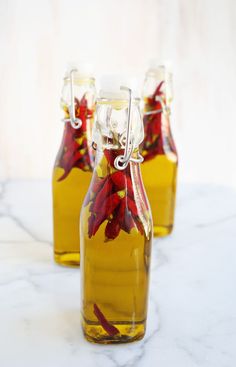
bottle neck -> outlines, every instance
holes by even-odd
[[[134,161],[130,161],[125,169],[120,170],[116,168],[115,163],[116,158],[119,156],[124,154],[124,149],[122,148],[107,148],[107,147],[103,149],[97,149],[96,151],[95,162],[95,166],[94,173],[95,175],[103,178],[114,173],[115,172],[120,172],[125,174],[126,175],[130,176],[132,171],[136,170],[139,171],[140,169],[140,163]],[[138,150],[136,149],[132,154],[132,158],[137,159],[138,157]]]
[[[169,92],[166,79],[162,78],[158,79],[156,75],[151,76],[147,74],[146,83],[144,86],[144,119],[143,117],[145,137],[142,147],[142,153],[145,161],[152,159],[158,155],[169,154],[172,152],[176,154],[176,150],[171,131],[170,124],[170,104],[172,97]]]
[[[173,92],[172,73],[168,72],[165,66],[159,66],[159,67],[152,69],[149,70],[146,74],[146,75],[143,87],[143,98],[146,99],[152,100],[154,101],[157,97],[161,97],[167,106],[171,106],[170,105],[173,99]]]
[[[71,83],[70,78],[65,78],[64,80],[64,84],[62,89],[61,98],[61,106],[63,109],[63,111],[66,107],[68,109],[71,104],[71,86],[73,89],[73,93],[75,101],[82,101],[86,100],[87,105],[89,109],[94,109],[95,101],[96,90],[95,87],[95,79],[91,78],[76,77],[76,74],[74,78]]]
[[[73,80],[73,96],[71,89],[71,82],[70,78],[65,78],[62,92],[61,101],[61,107],[64,113],[64,117],[63,119],[65,123],[64,134],[64,140],[70,137],[76,139],[86,135],[91,144],[92,123],[93,123],[95,107],[95,86],[93,78],[82,77],[75,74],[75,78]],[[74,97],[74,102],[72,106],[72,97]],[[73,121],[73,115],[74,117],[76,122]]]
[[[143,139],[143,125],[139,105],[140,101],[134,100],[130,108],[127,100],[112,100],[100,99],[97,104],[96,111],[96,116],[97,116],[93,132],[93,141],[100,150],[109,149],[125,149],[127,146],[132,145],[132,151],[137,150]],[[128,142],[127,140],[128,135]]]
[[[95,86],[93,78],[82,77],[72,70],[69,77],[64,77],[64,85],[62,90],[61,101],[61,107],[64,112],[64,121],[70,123],[75,129],[79,129],[86,130],[86,120],[93,118],[95,107]]]
[[[86,171],[92,171],[92,168],[94,160],[94,154],[91,146],[92,142],[92,128],[94,117],[94,105],[95,104],[91,105],[91,100],[88,99],[86,92],[79,100],[77,93],[74,99],[74,112],[75,118],[79,120],[80,124],[79,128],[74,127],[71,122],[71,115],[69,112],[70,105],[62,104],[63,109],[64,113],[64,131],[59,155],[66,158],[63,160],[68,161],[66,164],[71,164],[75,165],[79,162],[80,165],[78,167]]]

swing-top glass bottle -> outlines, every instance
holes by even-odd
[[[80,262],[80,247],[79,222],[80,210],[91,179],[94,160],[94,155],[91,146],[91,137],[95,106],[95,81],[90,71],[82,66],[78,69],[72,68],[65,76],[61,99],[61,107],[64,113],[63,121],[65,125],[61,145],[54,165],[52,186],[53,190],[53,209],[54,231],[54,257],[56,262],[63,265],[78,266]]]
[[[141,147],[144,160],[141,169],[144,183],[151,207],[154,227],[154,236],[164,236],[170,234],[173,228],[174,220],[178,158],[177,153],[170,126],[171,103],[173,98],[172,85],[172,73],[167,70],[166,66],[158,66],[154,65],[147,71],[143,87],[144,117],[144,140]]]
[[[118,91],[102,91],[97,102],[96,119],[93,131],[93,145],[96,150],[95,166],[91,183],[81,211],[81,264],[82,320],[84,336],[90,341],[98,343],[123,343],[141,339],[144,335],[146,326],[150,258],[152,237],[152,225],[151,214],[140,172],[140,163],[142,159],[139,153],[139,145],[143,138],[143,125],[138,102],[132,98],[130,89]]]

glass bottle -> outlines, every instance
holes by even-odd
[[[144,140],[141,147],[144,160],[141,168],[143,180],[149,200],[152,212],[154,231],[154,236],[164,236],[170,234],[173,228],[175,205],[178,157],[170,126],[170,107],[172,100],[172,74],[166,70],[166,66],[157,66],[159,67],[150,68],[146,74],[143,90],[144,112]]]
[[[91,137],[95,105],[95,81],[93,77],[73,68],[64,78],[64,85],[62,90],[61,103],[61,107],[64,112],[64,132],[61,144],[56,159],[53,171],[53,179],[52,183],[53,195],[54,244],[54,258],[56,262],[63,265],[78,266],[80,262],[80,247],[79,222],[80,210],[91,180],[94,158],[94,154],[91,145]]]
[[[140,163],[143,159],[139,154],[139,145],[143,138],[143,125],[138,101],[131,98],[131,91],[129,89],[130,97],[127,97],[127,91],[112,93],[100,92],[100,97],[97,102],[96,119],[93,131],[93,144],[96,148],[96,155],[95,166],[90,186],[82,208],[80,221],[81,249],[81,260],[82,324],[85,337],[90,341],[103,344],[129,342],[141,339],[144,335],[146,324],[150,257],[152,237],[152,225],[151,214],[140,172]]]

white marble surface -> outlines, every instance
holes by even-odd
[[[172,236],[165,239],[155,240],[153,248],[151,287],[147,333],[143,341],[121,346],[103,346],[90,344],[83,339],[80,326],[79,303],[80,293],[79,270],[62,268],[54,264],[52,259],[50,183],[46,181],[11,181],[0,184],[0,367],[73,367],[77,366],[90,367],[153,367],[234,367],[236,363],[236,298],[235,285],[236,263],[236,191],[227,187],[200,185],[184,185],[180,186],[176,219],[176,228]]]

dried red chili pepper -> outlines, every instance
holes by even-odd
[[[161,89],[164,83],[164,81],[161,81],[159,85],[157,87],[153,95],[152,99],[153,103],[157,102],[155,101],[155,97],[160,95],[162,94]]]
[[[94,226],[94,222],[96,217],[95,214],[92,213],[88,219],[88,234],[89,238],[91,238],[93,234]]]
[[[101,178],[97,177],[96,180],[93,181],[93,186],[92,188],[93,192],[97,194],[101,189],[106,181],[106,178]],[[87,193],[87,194],[84,200],[84,206],[87,206],[92,199],[90,191],[90,189]],[[91,209],[90,211],[92,211]],[[92,207],[91,208],[92,210]]]
[[[90,202],[89,210],[91,213],[88,223],[88,235],[90,239],[94,235],[95,235],[101,224],[106,220],[107,220],[105,231],[105,236],[106,240],[113,240],[118,236],[121,230],[130,233],[131,229],[136,227],[139,232],[143,234],[142,222],[139,219],[138,210],[135,202],[132,182],[130,176],[130,170],[129,166],[123,171],[114,171],[114,159],[124,151],[122,150],[105,150],[104,153],[108,163],[111,167],[111,173],[104,178],[100,178],[97,176],[93,181],[91,189],[93,193],[92,195],[86,197],[85,204],[86,206]]]
[[[100,210],[101,212],[101,208],[105,203],[106,205],[106,197],[110,195],[111,194],[113,185],[111,180],[109,179],[107,179],[104,184],[103,186],[97,194],[93,203],[92,210],[93,212],[98,213]],[[116,198],[117,200],[117,197]]]
[[[120,205],[118,215],[121,229],[128,233],[130,233],[131,229],[135,226],[132,214],[131,213],[127,208],[127,201],[125,197]]]
[[[110,166],[114,167],[114,161],[118,155],[120,155],[124,154],[124,149],[114,150],[105,149],[104,152],[104,154]]]
[[[119,219],[116,215],[116,217],[112,218],[112,220],[107,223],[105,230],[105,235],[108,240],[115,239],[119,234],[121,228]]]
[[[127,197],[125,197],[121,199],[118,210],[117,215],[117,216],[119,219],[120,224],[124,223],[123,222],[123,221],[125,214]]]
[[[106,180],[106,178],[100,178],[98,176],[95,182],[93,182],[93,191],[96,193],[98,193],[103,186]]]
[[[104,315],[96,304],[94,304],[94,313],[102,327],[110,336],[115,336],[115,335],[120,333],[118,329],[107,320]]]
[[[126,179],[125,175],[123,171],[117,171],[111,175],[111,179],[114,185],[117,190],[123,190],[125,187]]]
[[[148,115],[144,115],[144,140],[142,144],[142,154],[145,160],[146,161],[151,159],[158,155],[164,154],[163,140],[162,131],[162,113],[156,113],[154,112],[162,108],[160,101],[156,101],[156,96],[163,97],[163,94],[161,90],[162,86],[164,82],[162,81],[157,87],[155,91],[151,97],[147,98],[146,104],[146,108],[147,112],[152,111],[155,113]]]
[[[122,224],[122,228],[125,232],[130,233],[131,229],[135,227],[135,225],[133,217],[131,213],[130,213],[126,208],[125,213],[124,219]],[[143,231],[139,231],[142,233],[143,233]]]
[[[65,179],[74,167],[76,167],[84,171],[92,171],[91,154],[89,150],[87,139],[86,131],[87,127],[86,125],[87,119],[93,117],[93,110],[89,109],[87,105],[87,100],[84,94],[80,102],[76,97],[75,100],[75,116],[81,120],[83,125],[78,129],[74,129],[69,122],[66,123],[64,132],[63,145],[62,149],[59,153],[56,165],[64,169],[63,176],[59,177],[58,181]],[[67,117],[70,115],[67,107],[65,111]]]
[[[90,210],[95,217],[93,223],[92,235],[95,235],[100,225],[113,214],[114,210],[116,209],[120,202],[121,198],[118,193],[115,193],[111,195],[106,199],[101,196],[100,197],[99,202],[95,201],[96,205],[94,210],[92,203],[92,210],[90,206]]]

